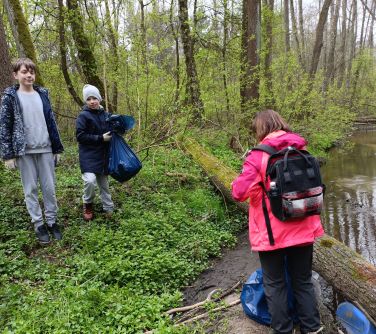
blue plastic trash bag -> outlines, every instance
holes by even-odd
[[[109,160],[109,165],[108,167],[110,176],[111,176],[116,180],[122,183],[130,179],[136,175],[140,170],[142,168],[142,164],[136,155],[122,137],[116,133],[113,133],[111,138]]]
[[[242,290],[240,299],[245,313],[248,316],[252,319],[261,324],[267,325],[271,325],[271,316],[268,309],[266,298],[263,286],[263,276],[262,269],[258,269],[252,273],[244,284]],[[299,322],[296,311],[295,307],[295,303],[291,287],[290,280],[286,270],[286,277],[288,285],[288,306],[293,319],[294,324]]]
[[[376,327],[372,325],[372,323],[368,320],[366,316],[362,311],[352,304],[348,302],[342,302],[338,307],[336,313],[337,318],[341,324],[346,330],[348,334],[376,334]]]
[[[271,325],[271,317],[268,309],[264,292],[263,284],[262,269],[258,269],[251,274],[243,286],[240,299],[243,307],[244,312],[252,319],[262,324],[267,325]]]
[[[133,128],[135,124],[135,120],[132,116],[124,115],[111,115],[111,116],[107,118],[107,120],[110,124],[112,130],[117,133],[121,135],[122,135],[127,131]]]

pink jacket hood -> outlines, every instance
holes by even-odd
[[[263,251],[276,249],[305,244],[313,243],[316,237],[320,236],[324,234],[319,215],[307,217],[301,220],[292,222],[283,222],[274,217],[271,211],[269,201],[262,189],[260,183],[265,180],[266,167],[269,156],[267,153],[260,151],[251,151],[248,155],[243,165],[243,169],[241,173],[232,183],[232,195],[235,200],[240,201],[250,200],[249,217],[249,235],[252,249],[256,251]],[[271,146],[277,150],[292,146],[298,149],[305,149],[307,143],[306,140],[297,134],[283,131],[277,131],[270,134],[263,139],[260,144],[265,144]],[[266,201],[275,243],[272,247],[269,242],[262,205],[262,196],[265,196]]]

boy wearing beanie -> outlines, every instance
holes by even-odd
[[[98,185],[103,211],[109,215],[113,212],[114,205],[109,191],[108,174],[109,144],[111,137],[110,126],[106,120],[109,115],[100,104],[102,98],[98,89],[94,86],[86,84],[83,88],[83,98],[86,103],[76,121],[76,137],[79,144],[79,157],[80,167],[84,184],[83,197],[83,216],[84,220],[89,221],[93,219],[93,205],[95,194],[95,189]]]
[[[13,74],[18,84],[7,88],[4,92],[1,100],[0,121],[0,155],[4,162],[6,168],[13,170],[19,168],[27,209],[31,218],[38,241],[42,244],[49,244],[51,235],[58,240],[62,240],[62,234],[56,222],[58,208],[55,192],[55,166],[63,149],[49,98],[47,89],[34,85],[36,66],[29,58],[20,58],[13,64]],[[40,186],[43,195],[44,213],[44,219],[38,197],[38,186]]]

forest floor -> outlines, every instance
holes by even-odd
[[[210,292],[216,289],[226,290],[234,286],[239,282],[245,282],[248,276],[257,269],[260,265],[257,253],[252,253],[250,247],[248,237],[248,231],[246,230],[239,235],[238,244],[234,249],[226,249],[221,257],[213,261],[210,267],[202,273],[192,286],[188,287],[184,292],[185,304],[190,305],[205,300]],[[209,332],[232,334],[261,333],[259,334],[269,333],[269,328],[259,324],[247,317],[243,311],[241,304],[238,304],[222,314],[214,320],[209,320],[210,326]],[[226,298],[229,300],[240,298],[241,284],[238,289]]]

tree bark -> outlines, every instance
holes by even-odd
[[[257,66],[259,63],[258,52],[260,33],[260,2],[257,0],[243,0],[242,35],[241,66],[242,70],[240,88],[242,112],[248,112],[250,103],[258,104],[259,94],[259,77],[257,71]]]
[[[284,0],[284,20],[285,38],[285,51],[288,52],[290,51],[290,32],[289,13],[289,0]]]
[[[328,58],[328,64],[326,74],[326,82],[327,84],[332,83],[334,79],[335,69],[335,50],[337,35],[337,26],[339,14],[340,4],[340,0],[336,0],[337,2],[335,6],[335,9],[334,14],[331,20],[330,37],[330,41],[329,46],[330,48]]]
[[[314,246],[314,256],[313,267],[333,288],[347,299],[353,302],[357,302],[374,319],[376,319],[376,268],[354,251],[345,245],[330,236],[325,235],[316,242]],[[218,189],[226,200],[237,205],[241,211],[248,215],[249,204],[245,202],[234,202],[231,193],[231,182],[237,177],[237,173],[223,164],[216,158],[209,153],[194,140],[190,138],[184,138],[180,142],[186,152],[191,155],[193,160],[201,166],[211,181]]]
[[[104,86],[102,81],[98,75],[98,68],[96,60],[93,52],[90,47],[90,43],[84,31],[83,23],[84,19],[81,15],[77,0],[67,0],[67,5],[69,12],[69,21],[71,26],[73,38],[78,52],[78,56],[81,63],[82,68],[85,78],[89,84],[96,86],[99,90],[105,101],[105,93]]]
[[[337,87],[340,88],[342,87],[345,72],[346,58],[346,51],[347,29],[347,0],[342,0],[342,15],[341,36],[341,42],[339,52],[340,57],[339,58],[340,60],[338,68],[338,78]]]
[[[291,18],[293,34],[295,38],[296,46],[299,62],[304,69],[304,64],[303,62],[302,55],[301,51],[299,38],[297,28],[297,22],[295,13],[294,4],[293,0],[290,0],[290,6]]]
[[[19,0],[3,0],[11,27],[14,38],[16,42],[17,49],[20,57],[26,57],[30,59],[37,65],[37,58],[31,34],[30,33],[26,19],[23,13],[21,5]],[[39,70],[37,66],[36,71],[36,83],[43,86],[43,81]]]
[[[196,121],[201,121],[204,108],[201,96],[198,77],[196,68],[196,64],[194,54],[194,45],[189,22],[188,9],[188,0],[179,0],[179,15],[181,36],[182,40],[185,59],[187,79],[186,87],[187,95],[187,104],[193,108],[193,116]]]
[[[149,4],[144,4],[143,0],[138,0],[140,7],[140,12],[141,18],[140,22],[141,40],[141,61],[143,72],[146,78],[146,87],[144,101],[144,119],[143,124],[144,128],[147,128],[148,122],[148,117],[149,95],[150,82],[149,77],[149,64],[147,54],[147,38],[146,34],[145,13],[145,7]]]
[[[367,29],[369,22],[369,17],[371,16],[368,16],[367,24],[367,28],[366,25],[366,9],[364,5],[363,6],[363,12],[362,21],[360,37],[360,49],[363,49],[364,46],[365,36],[367,33]]]
[[[5,88],[12,85],[13,81],[12,72],[12,68],[9,51],[9,47],[7,42],[6,37],[4,26],[4,23],[2,14],[0,14],[0,63],[2,67],[2,72],[0,78],[0,95],[4,90]]]
[[[350,14],[350,19],[348,36],[349,44],[348,42],[349,51],[349,55],[347,71],[347,75],[346,86],[349,87],[351,79],[352,66],[352,62],[355,57],[356,46],[357,26],[357,1],[353,0],[352,3]]]
[[[374,47],[374,36],[373,32],[375,19],[375,13],[376,5],[373,1],[370,14],[372,18],[371,21],[369,32],[368,46],[372,51]]]
[[[63,0],[58,0],[59,18],[58,22],[59,28],[59,44],[61,64],[61,69],[69,92],[72,97],[77,104],[81,107],[84,103],[75,90],[68,71],[67,58],[67,51],[65,39],[65,20]]]
[[[111,100],[112,110],[115,114],[117,112],[118,96],[118,87],[117,83],[118,79],[119,59],[118,48],[118,39],[116,31],[112,23],[109,5],[107,0],[105,0],[105,16],[108,29],[108,33],[110,42],[112,58],[111,56],[111,62],[114,73],[114,77],[112,85],[112,98]]]
[[[302,4],[302,0],[298,0],[299,21],[299,29],[301,41],[301,48],[302,56],[303,66],[306,70],[306,57],[305,42],[304,27],[303,8]]]
[[[227,116],[229,120],[230,112],[230,104],[228,91],[227,78],[227,45],[229,32],[228,29],[229,15],[228,6],[228,2],[227,0],[223,0],[224,21],[223,22],[223,41],[221,53],[222,53],[222,69],[223,75],[222,73],[224,91],[225,95],[226,102],[226,106]]]
[[[175,60],[176,58],[175,75],[176,84],[175,89],[175,103],[177,104],[179,100],[180,92],[180,68],[179,37],[178,28],[175,29],[175,26],[173,18],[174,14],[174,0],[171,0],[170,11],[170,25],[175,44]]]
[[[311,64],[309,73],[311,78],[315,76],[317,69],[323,44],[323,36],[325,25],[327,18],[330,5],[332,0],[325,0],[319,16],[319,21],[317,25],[316,31],[316,35]]]
[[[264,57],[264,73],[266,84],[266,90],[267,88],[266,97],[266,103],[265,107],[273,109],[275,104],[272,90],[273,86],[271,66],[272,59],[273,41],[273,29],[274,7],[274,0],[264,0],[263,5],[263,22],[265,29],[265,33],[263,36],[263,48],[262,46]]]

